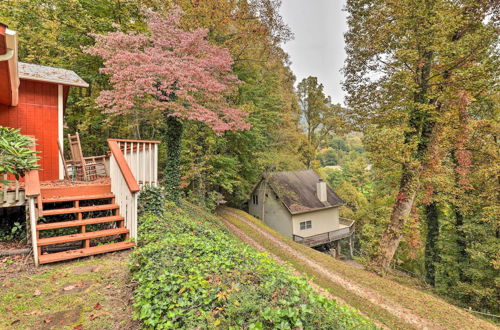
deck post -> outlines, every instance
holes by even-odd
[[[352,235],[350,236],[349,237],[349,246],[350,254],[350,258],[353,259],[353,235]]]
[[[35,207],[35,198],[38,198],[33,196],[29,196],[28,201],[29,213],[31,232],[31,240],[33,251],[35,266],[39,266],[38,255],[37,232],[36,228],[37,220],[37,219]]]
[[[341,250],[341,240],[337,240],[336,242],[337,248],[336,247],[337,253],[337,254],[340,258]]]

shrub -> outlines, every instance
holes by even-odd
[[[291,275],[290,271],[276,263],[265,254],[259,253],[229,235],[213,217],[188,204],[184,209],[175,208],[167,211],[160,216],[149,213],[143,216],[139,230],[139,247],[133,254],[131,266],[134,281],[138,283],[135,292],[136,317],[142,321],[146,327],[155,329],[232,327],[253,329],[272,328],[286,329],[297,328],[318,329],[373,328],[373,326],[356,312],[314,292],[305,280]]]
[[[166,200],[164,190],[162,186],[154,187],[148,185],[144,187],[139,196],[138,210],[140,214],[144,213],[149,212],[153,214],[159,214],[163,213]]]
[[[21,134],[19,129],[16,129],[0,126],[0,175],[7,174],[12,174],[18,179],[27,172],[38,167],[37,161],[38,157],[36,156],[37,152],[30,149],[30,145],[34,143],[33,139],[27,136]]]

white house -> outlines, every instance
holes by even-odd
[[[339,209],[344,203],[340,197],[312,170],[302,170],[300,171],[274,172],[264,174],[251,193],[249,204],[249,213],[262,221],[272,228],[295,241],[311,246],[316,246],[328,244],[348,237],[352,249],[352,237],[354,233],[354,221],[345,219],[339,217]]]

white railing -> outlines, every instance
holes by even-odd
[[[344,218],[340,218],[339,223],[345,227],[336,230],[315,235],[306,237],[299,236],[297,235],[293,235],[293,240],[308,246],[315,246],[327,243],[345,238],[352,236],[355,231],[355,222],[356,221]]]
[[[129,229],[131,237],[135,240],[137,240],[137,214],[138,194],[140,190],[138,183],[121,149],[116,140],[108,140],[110,150],[109,173],[111,181],[111,189],[115,197],[115,202],[119,205],[120,213],[125,219],[125,227]]]
[[[143,185],[158,186],[158,147],[159,141],[126,140],[124,139],[111,139],[110,141],[116,142],[124,156],[125,159],[138,183],[142,187]]]

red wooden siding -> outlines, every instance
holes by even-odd
[[[55,84],[35,81],[21,80],[19,91],[19,105],[16,107],[10,107],[0,104],[0,125],[15,128],[20,128],[22,134],[35,136],[37,140],[37,151],[40,151],[40,163],[41,167],[40,176],[40,181],[51,180],[55,180],[59,178],[59,156],[57,143],[58,135],[58,86]]]

